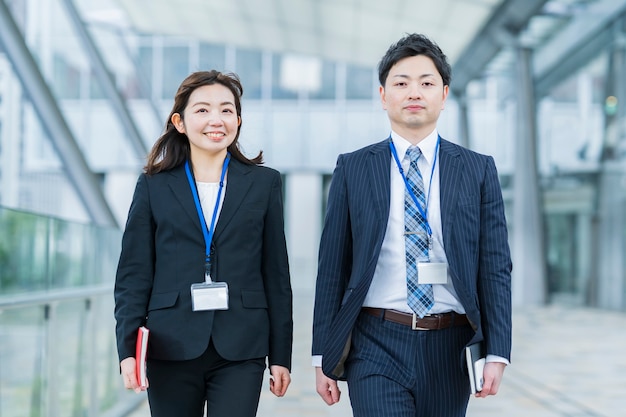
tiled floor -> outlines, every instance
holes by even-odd
[[[626,314],[588,309],[562,307],[521,308],[514,312],[514,332],[512,364],[506,371],[499,395],[485,399],[471,398],[467,416],[472,417],[583,417],[626,417]],[[285,398],[275,398],[264,386],[258,413],[258,417],[351,417],[347,387],[342,383],[343,395],[340,403],[329,407],[316,395],[313,369],[310,365],[310,350],[312,307],[312,291],[296,291],[294,298],[295,327],[292,383]],[[150,414],[145,403],[130,417],[146,417]]]

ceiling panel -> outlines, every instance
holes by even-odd
[[[276,21],[276,4],[275,0],[241,0],[240,14],[244,15],[253,16],[257,19],[255,20],[264,21]]]
[[[308,30],[312,31],[317,28],[318,24],[317,17],[317,7],[314,7],[315,4],[308,0],[275,0],[272,12],[279,17],[277,21],[281,22],[284,27],[290,30]]]
[[[322,36],[333,36],[348,37],[353,34],[354,27],[359,10],[347,4],[341,3],[334,3],[324,2],[317,6],[318,12],[321,19],[321,26],[323,29]]]
[[[261,46],[269,43],[275,45],[277,49],[285,49],[287,46],[287,38],[285,37],[283,28],[277,25],[268,26],[265,22],[255,22],[250,24],[249,25],[249,30],[254,38],[258,40],[257,45]]]
[[[481,27],[492,11],[503,0],[440,0],[427,2],[411,0],[311,0],[151,0],[148,8],[145,3],[134,0],[117,0],[127,13],[132,26],[140,32],[170,34],[195,37],[209,42],[318,56],[333,60],[341,60],[366,65],[376,65],[381,56],[390,45],[408,32],[424,33],[439,44],[452,62]]]
[[[446,18],[441,20],[441,24],[445,27],[445,30],[453,31],[461,36],[470,34],[473,35],[476,30],[476,23],[479,22],[481,27],[490,15],[492,10],[491,7],[479,4],[469,3],[462,3],[461,5],[451,8],[446,15]]]
[[[222,18],[221,14],[225,13],[229,15],[238,15],[242,13],[242,11],[247,9],[245,0],[229,1],[203,1],[191,0],[195,2],[192,8],[185,5],[185,0],[173,2],[169,8],[170,11],[177,10],[184,8],[192,9],[200,19],[208,19],[210,16],[202,16],[205,11],[209,10],[216,13],[216,17]],[[150,5],[155,5],[162,0],[153,0]]]

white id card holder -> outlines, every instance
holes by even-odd
[[[447,284],[448,275],[447,272],[447,263],[441,262],[419,262],[417,266],[418,270],[418,284]]]
[[[218,310],[228,310],[228,285],[224,282],[205,282],[192,284],[191,289],[192,307],[193,311]]]

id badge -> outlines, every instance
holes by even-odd
[[[447,263],[441,262],[419,262],[417,266],[418,270],[418,284],[447,284],[448,277],[447,270]]]
[[[203,283],[196,283],[191,285],[192,307],[193,311],[218,310],[228,310],[228,285],[224,282],[205,282]]]

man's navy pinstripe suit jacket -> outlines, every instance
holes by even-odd
[[[344,379],[343,362],[349,350],[351,332],[371,282],[380,252],[389,214],[391,156],[388,139],[348,154],[340,155],[331,182],[327,211],[320,245],[313,328],[312,355],[323,355],[323,373],[334,379]],[[452,283],[476,333],[470,343],[484,340],[487,353],[510,359],[511,343],[511,287],[510,280],[511,264],[502,194],[493,158],[469,150],[441,138],[439,155],[441,214],[443,240]]]

